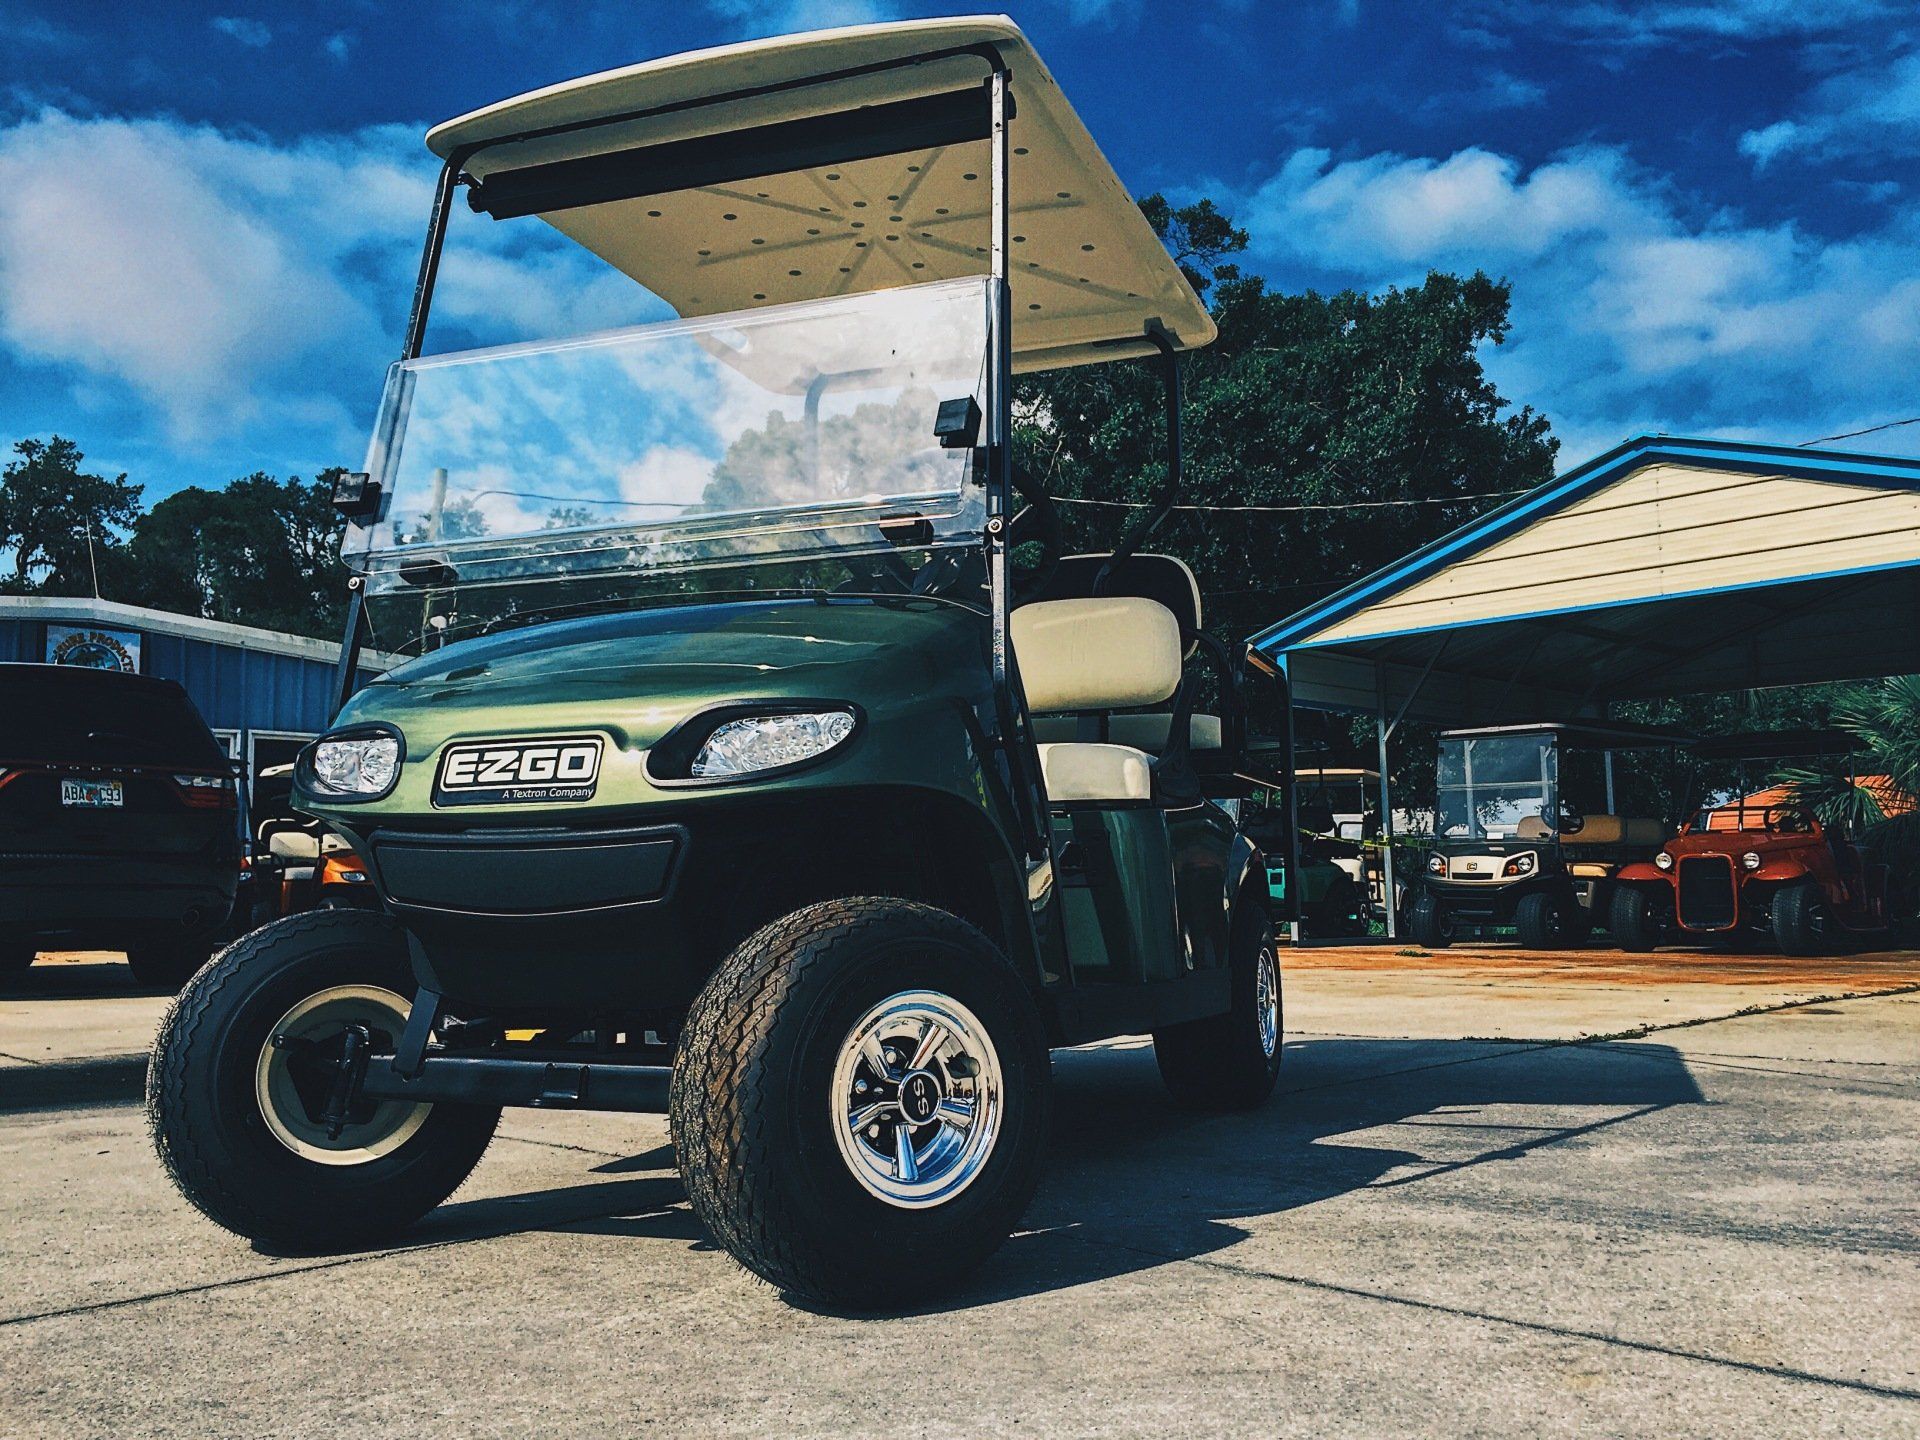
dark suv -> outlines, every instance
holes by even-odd
[[[240,861],[234,767],[181,687],[172,681],[85,668],[0,663],[0,973],[23,971],[40,949],[96,947],[126,950],[137,981],[175,989],[205,961],[232,910]]]

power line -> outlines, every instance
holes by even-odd
[[[1836,440],[1854,438],[1887,430],[1920,423],[1920,416],[1882,423],[1859,430],[1821,437],[1800,443],[1796,448],[1804,448]]]
[[[1452,504],[1469,501],[1510,497],[1528,492],[1522,489],[1499,492],[1479,492],[1453,496],[1349,502],[1333,504],[1257,505],[1173,505],[1172,510],[1205,513],[1285,513],[1328,512],[1413,505]],[[1152,502],[1130,502],[1059,496],[1053,498],[1056,503],[1131,509],[1158,509]]]

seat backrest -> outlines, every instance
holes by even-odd
[[[322,851],[320,837],[306,831],[297,829],[281,829],[273,832],[268,839],[269,854],[282,859],[303,860],[317,859]]]
[[[1126,709],[1162,704],[1174,694],[1182,678],[1183,658],[1181,627],[1173,612],[1155,601],[1123,596],[1038,601],[1015,610],[1009,618],[1010,636],[1031,712],[1040,713]]]
[[[1569,846],[1599,846],[1606,845],[1657,846],[1667,838],[1665,824],[1655,819],[1602,813],[1586,815],[1580,829],[1562,833],[1562,844]]]
[[[1191,567],[1177,557],[1161,554],[1134,554],[1115,567],[1098,592],[1101,597],[1126,597],[1151,599],[1170,609],[1187,634],[1202,628],[1201,593]],[[1094,597],[1094,585],[1111,558],[1106,552],[1062,557],[1037,599],[1043,601]]]

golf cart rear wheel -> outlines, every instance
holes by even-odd
[[[184,1196],[219,1225],[272,1248],[301,1251],[343,1248],[390,1238],[448,1197],[467,1178],[492,1137],[498,1108],[358,1099],[330,1120],[328,1106],[350,1028],[362,1030],[374,1054],[394,1052],[415,988],[403,934],[387,916],[335,910],[288,917],[236,941],[186,986],[161,1024],[149,1068],[146,1111],[160,1158]]]
[[[1827,902],[1818,885],[1810,881],[1786,886],[1776,891],[1772,898],[1770,909],[1773,935],[1781,953],[1792,956],[1811,957],[1833,954],[1836,949],[1836,931]]]
[[[1649,953],[1656,949],[1663,937],[1662,915],[1649,893],[1637,885],[1622,884],[1615,889],[1609,904],[1608,929],[1614,945],[1621,950],[1633,953]]]
[[[1569,920],[1566,906],[1560,898],[1545,892],[1535,892],[1522,897],[1516,906],[1514,919],[1519,942],[1524,948],[1542,950],[1563,948],[1579,938]]]
[[[1004,955],[973,926],[930,906],[889,898],[859,898],[812,904],[756,932],[724,961],[696,1000],[683,1027],[670,1089],[670,1120],[681,1171],[694,1209],[725,1249],[748,1270],[799,1299],[850,1308],[920,1304],[981,1261],[1009,1235],[1036,1187],[1049,1106],[1049,1056],[1037,1005]]]
[[[1420,947],[1431,950],[1446,948],[1454,941],[1456,928],[1454,922],[1442,906],[1430,892],[1421,891],[1406,907],[1405,917],[1411,937]]]
[[[1280,971],[1271,925],[1264,912],[1243,915],[1235,926],[1230,984],[1231,1008],[1223,1015],[1154,1032],[1156,1062],[1169,1092],[1182,1107],[1199,1110],[1244,1110],[1261,1104],[1271,1095],[1280,1069],[1283,1015]]]

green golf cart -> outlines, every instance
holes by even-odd
[[[1280,1061],[1281,989],[1262,857],[1229,816],[1245,723],[1195,710],[1197,694],[1233,697],[1244,658],[1206,635],[1191,572],[1141,547],[1180,492],[1179,354],[1213,339],[1213,324],[1018,28],[999,18],[872,25],[698,52],[554,86],[453,120],[427,136],[443,164],[402,360],[391,369],[366,468],[338,486],[352,586],[338,719],[298,760],[294,801],[352,844],[381,907],[296,915],[242,937],[190,983],[158,1034],[147,1093],[160,1155],[181,1190],[213,1220],[270,1248],[358,1247],[399,1231],[451,1195],[481,1157],[503,1106],[666,1112],[693,1210],[742,1265],[794,1295],[849,1307],[920,1303],[998,1246],[1029,1203],[1050,1143],[1049,1048],[1148,1032],[1172,1097],[1196,1109],[1255,1106],[1271,1094]],[[1110,554],[1064,556],[1056,510],[1011,456],[1013,376],[1050,367],[1139,359],[1159,365],[1167,388],[1165,487]],[[676,318],[557,340],[428,354],[424,342],[449,221],[459,198],[495,223],[536,216],[611,266],[575,310],[643,286]],[[349,697],[356,652],[368,640],[419,654]]]

